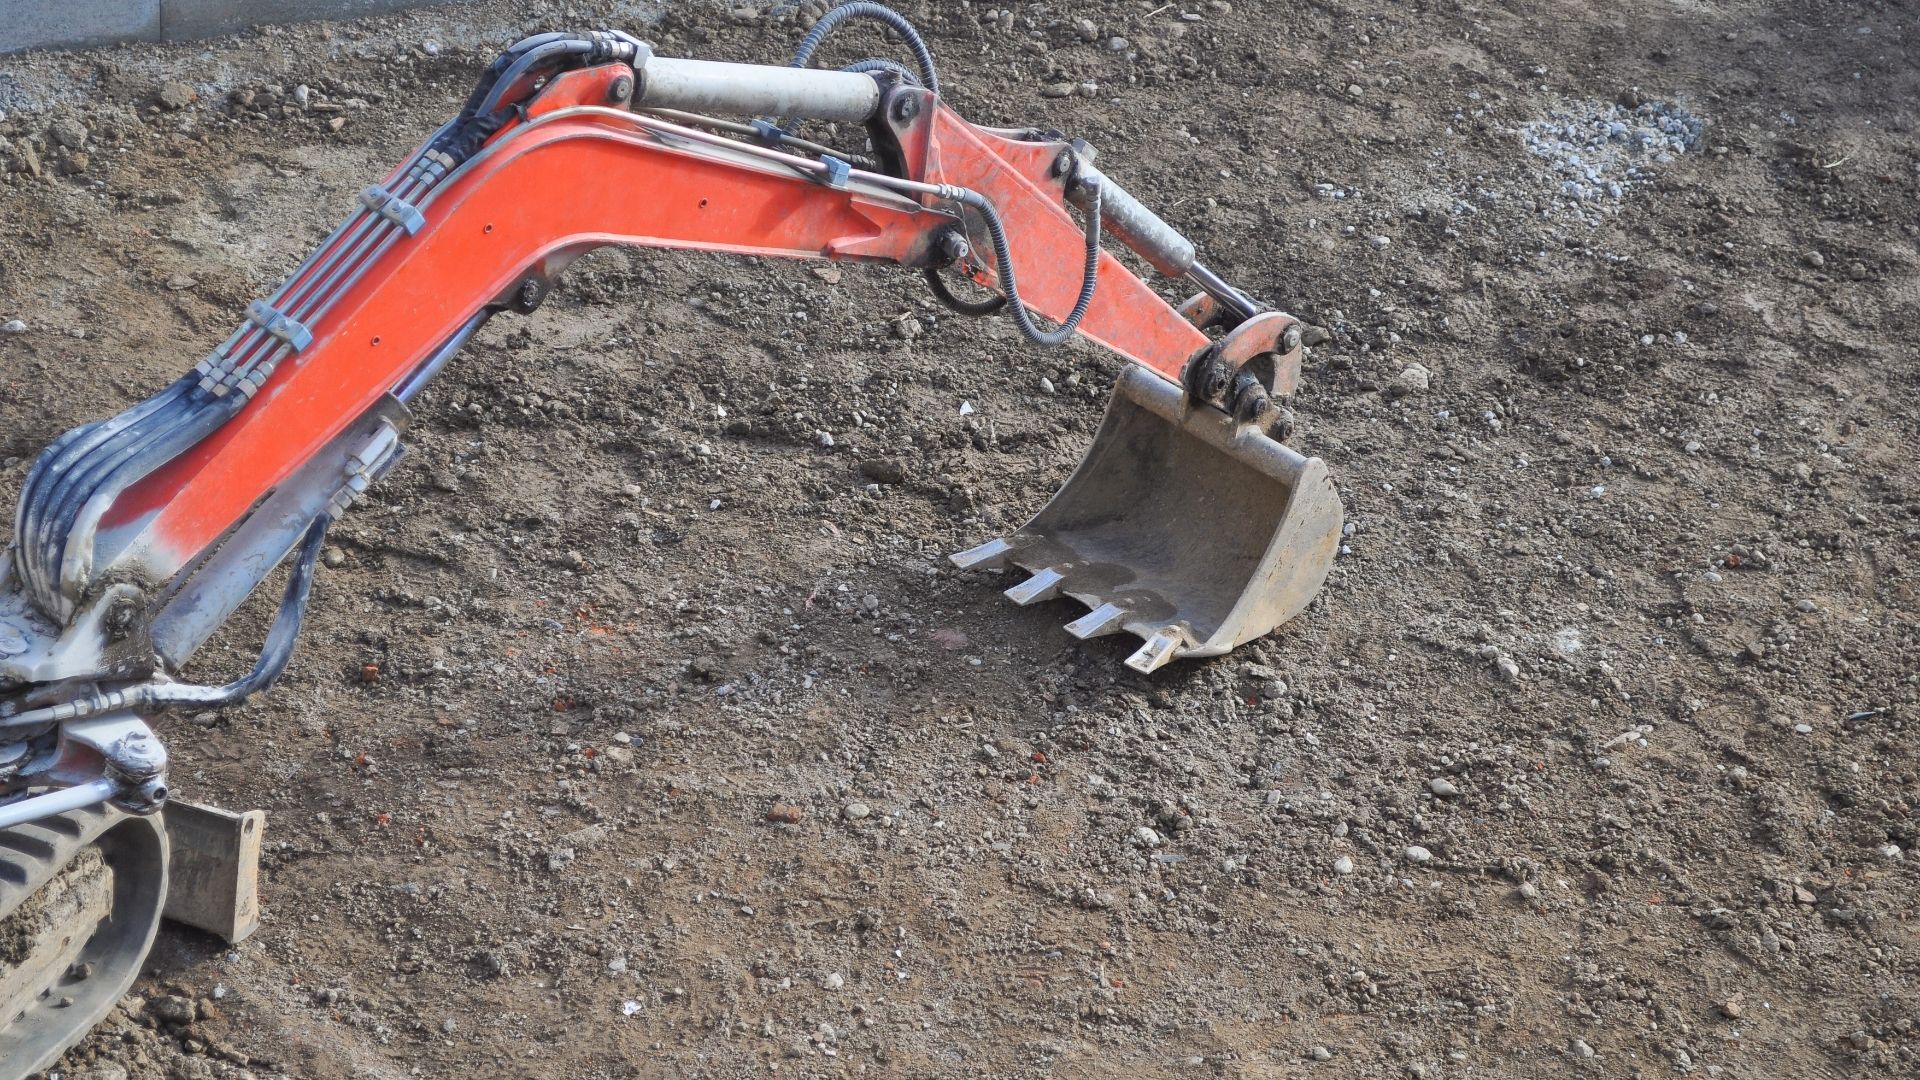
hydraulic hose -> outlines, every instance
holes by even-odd
[[[992,202],[980,193],[967,189],[957,189],[954,198],[981,214],[995,252],[998,273],[1006,304],[1022,334],[1036,344],[1049,347],[1060,345],[1073,336],[1089,307],[1097,285],[1101,230],[1100,224],[1101,192],[1097,181],[1084,179],[1080,182],[1086,187],[1085,220],[1085,259],[1081,289],[1075,304],[1067,318],[1053,331],[1043,331],[1034,322],[1019,293],[1011,252],[1003,224]]]
[[[314,574],[333,516],[323,512],[309,527],[293,561],[281,604],[254,668],[246,676],[225,685],[157,684],[141,685],[0,718],[0,730],[58,723],[107,712],[124,711],[145,712],[178,707],[210,709],[239,704],[276,681],[288,665],[305,615]]]
[[[936,94],[941,93],[932,53],[919,33],[905,17],[882,4],[858,0],[831,9],[819,19],[802,41],[789,65],[798,68],[808,66],[815,51],[834,30],[851,19],[864,18],[883,23],[900,34],[913,54],[920,70],[922,86]]]
[[[878,57],[868,57],[840,69],[845,72],[869,74],[876,72],[885,72],[898,76],[906,85],[923,86],[921,77],[911,69],[894,60]]]

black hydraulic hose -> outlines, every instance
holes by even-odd
[[[1081,181],[1087,188],[1088,202],[1084,208],[1086,244],[1082,286],[1077,301],[1067,318],[1053,331],[1042,331],[1034,322],[1018,291],[1015,271],[1004,227],[992,202],[979,193],[968,189],[960,189],[955,198],[981,215],[994,248],[1000,282],[1008,308],[1023,335],[1036,344],[1050,347],[1062,344],[1073,336],[1089,307],[1096,288],[1100,253],[1101,192],[1097,182]]]
[[[495,82],[476,112],[476,116],[486,117],[496,112],[502,104],[502,97],[527,73],[556,58],[592,53],[594,45],[589,39],[569,37],[561,40],[545,42],[532,48],[515,60]]]
[[[239,704],[277,681],[289,662],[307,610],[314,573],[334,516],[325,511],[309,525],[292,564],[282,601],[256,664],[246,676],[225,685],[151,684],[98,694],[90,698],[32,710],[10,716],[0,715],[0,730],[52,724],[106,712],[125,711],[154,711],[170,708],[212,709]]]
[[[547,32],[522,39],[497,56],[483,73],[459,114],[459,121],[463,122],[478,114],[482,103],[497,84],[502,73],[529,50],[551,42],[576,36],[565,32]]]
[[[894,60],[878,57],[868,57],[840,69],[845,72],[862,74],[878,72],[885,72],[898,76],[906,85],[923,86],[922,79],[913,70]]]
[[[305,616],[313,578],[333,517],[330,512],[323,512],[309,526],[291,567],[281,606],[271,627],[261,654],[251,672],[241,679],[216,689],[212,699],[190,702],[209,707],[239,703],[277,681],[289,662]],[[160,703],[165,702],[164,689]]]
[[[953,293],[937,267],[927,267],[924,273],[930,289],[941,303],[959,313],[971,316],[984,316],[996,313],[1007,304],[1006,296],[995,296],[979,301],[966,300]]]
[[[814,53],[830,33],[848,20],[862,18],[882,22],[900,34],[913,54],[920,69],[922,86],[936,94],[941,91],[931,51],[917,31],[905,17],[882,4],[858,0],[831,9],[819,19],[800,44],[789,66],[799,68],[807,67]]]

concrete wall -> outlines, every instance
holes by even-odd
[[[454,0],[0,0],[0,53],[46,47],[86,47],[120,42],[184,40],[232,31],[260,23],[349,18],[449,2]]]

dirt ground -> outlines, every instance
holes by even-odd
[[[269,813],[263,930],[239,947],[170,927],[135,995],[57,1071],[61,1077],[1224,1076],[1920,1076],[1920,780],[1920,605],[1915,340],[1920,334],[1920,17],[1909,3],[1050,2],[907,2],[943,62],[950,102],[978,122],[1047,124],[1096,143],[1104,168],[1190,233],[1224,275],[1330,333],[1308,356],[1295,445],[1328,461],[1352,527],[1325,594],[1298,620],[1225,658],[1132,675],[1123,638],[1075,642],[1070,601],[1019,609],[943,556],[1020,523],[1067,474],[1092,433],[1118,363],[1090,346],[1036,351],[1003,320],[952,316],[903,271],[605,251],[582,262],[535,316],[497,319],[422,399],[409,458],[337,529],[304,641],[280,687],[241,710],[168,722],[180,796]],[[0,316],[28,329],[0,336],[0,497],[10,501],[34,453],[65,428],[130,405],[189,367],[343,215],[358,191],[459,105],[478,69],[511,39],[541,28],[632,27],[665,54],[783,62],[820,6],[574,2],[490,4],[212,41],[0,59]],[[195,662],[203,680],[244,670],[270,615],[263,596]],[[857,28],[826,50],[839,63],[890,48]]]

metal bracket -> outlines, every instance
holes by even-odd
[[[312,344],[313,335],[305,325],[280,312],[265,301],[256,300],[249,305],[246,319],[297,353]]]
[[[338,516],[365,497],[365,492],[396,463],[405,451],[399,428],[389,420],[383,420],[376,432],[363,447],[350,453],[347,462],[349,475],[333,496],[330,505],[334,514]]]
[[[393,223],[398,225],[410,236],[419,233],[425,226],[426,222],[423,214],[412,204],[378,185],[373,185],[366,188],[360,196],[363,205]]]
[[[828,187],[843,190],[849,188],[851,167],[849,162],[830,156],[823,156],[821,160],[826,169],[819,179]]]

